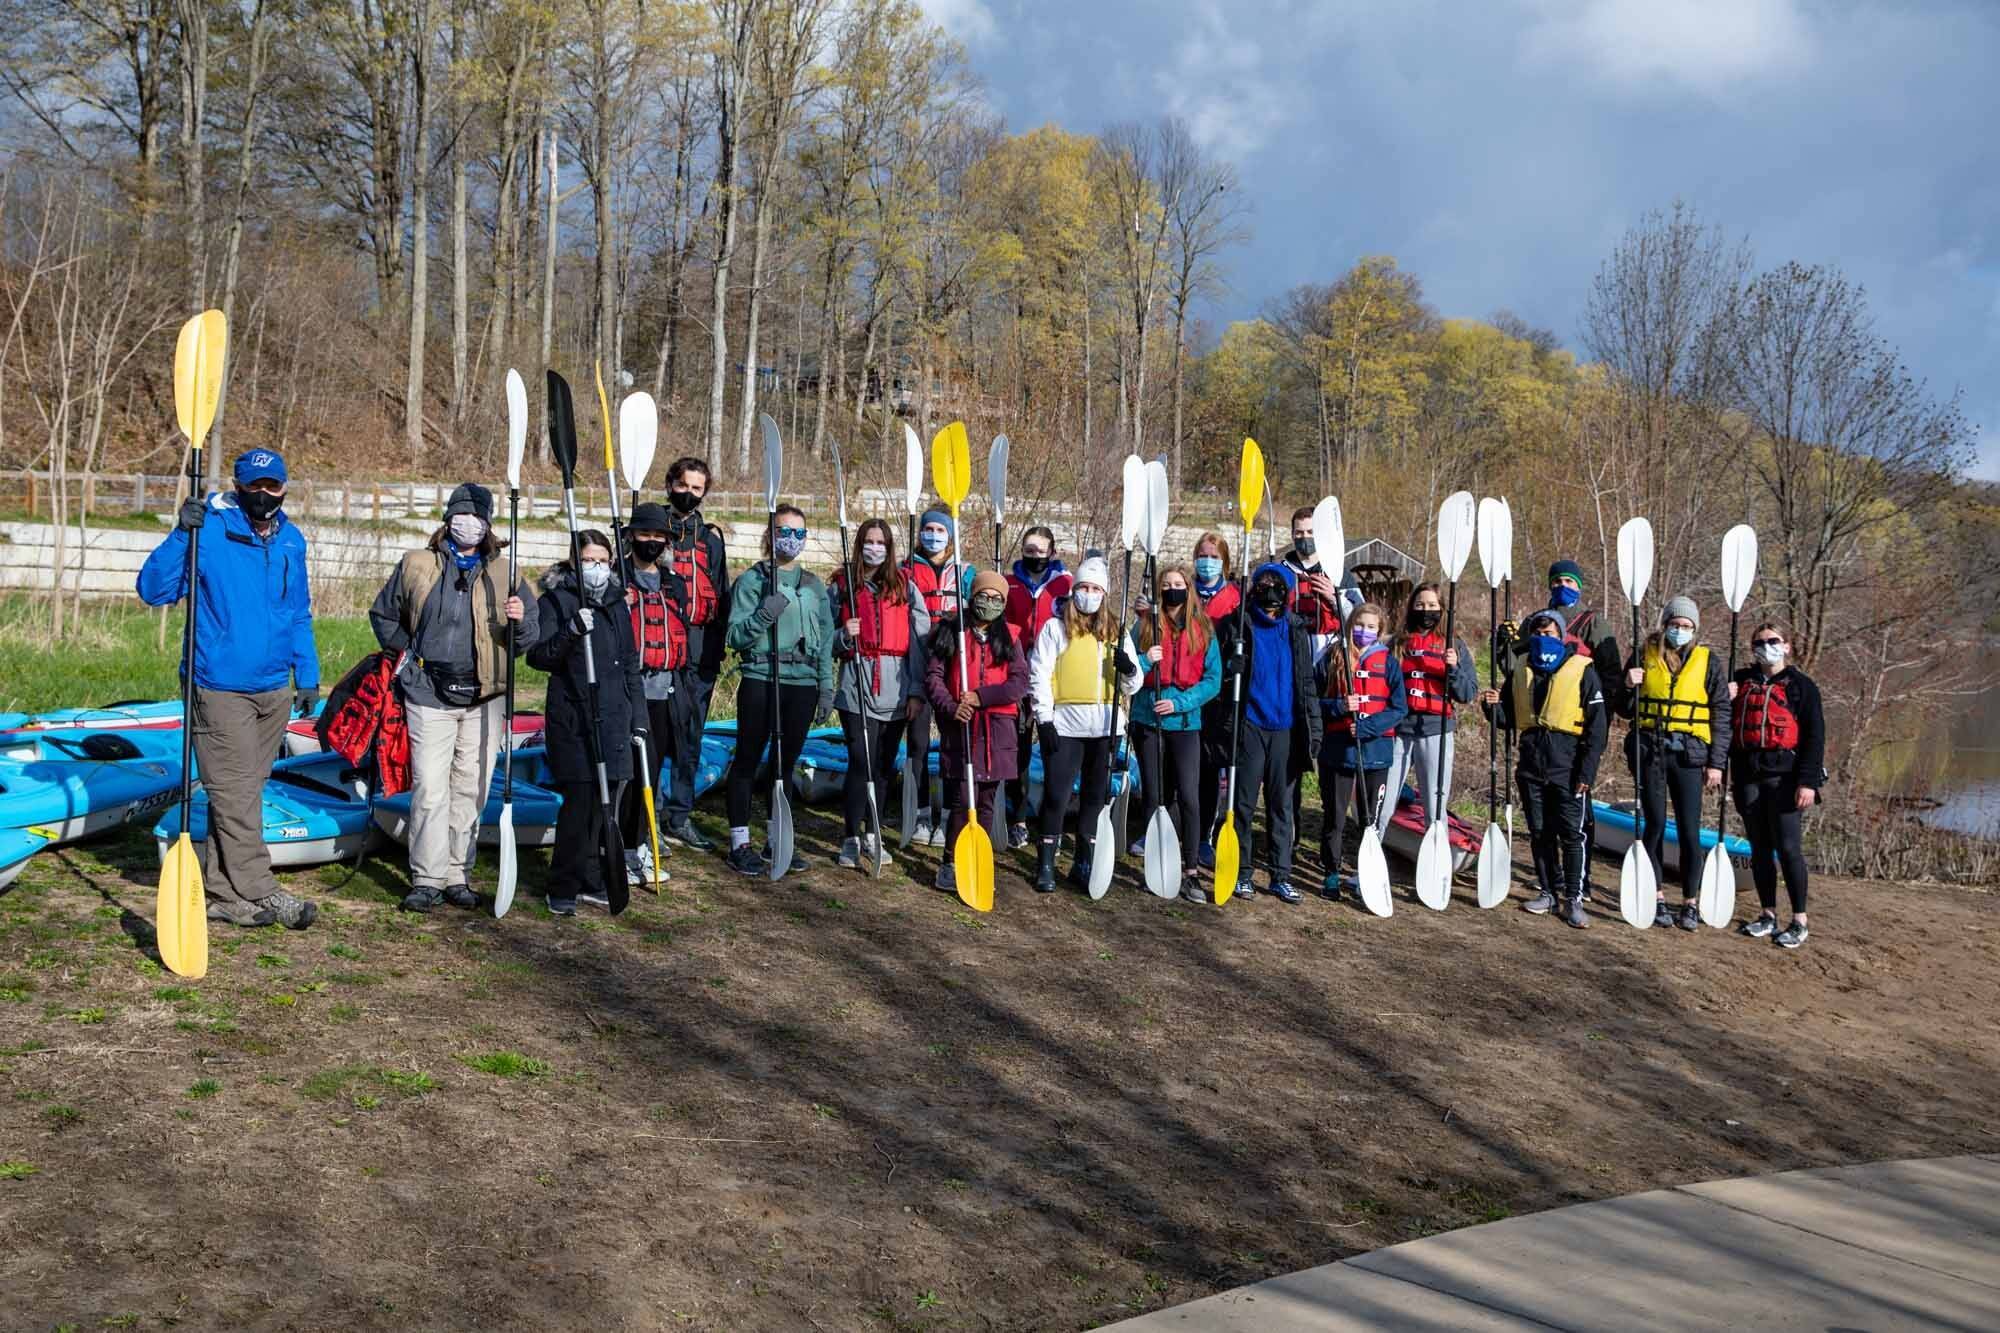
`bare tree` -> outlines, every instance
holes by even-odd
[[[410,172],[412,181],[412,249],[408,333],[408,357],[404,420],[405,445],[413,461],[423,458],[423,408],[428,299],[430,141],[433,117],[432,79],[434,34],[432,0],[416,0],[409,49],[414,104],[415,144]]]
[[[1185,419],[1186,330],[1191,306],[1198,297],[1215,289],[1222,279],[1216,261],[1220,251],[1247,240],[1246,205],[1238,188],[1234,166],[1203,154],[1183,128],[1169,140],[1171,157],[1185,159],[1169,166],[1164,175],[1181,178],[1166,214],[1169,261],[1165,290],[1173,315],[1172,384],[1173,423],[1171,450],[1174,487],[1183,485],[1183,451]]]
[[[744,110],[750,82],[753,46],[764,0],[709,0],[716,32],[710,72],[716,114],[717,160],[711,196],[716,202],[715,244],[712,268],[710,315],[711,359],[707,426],[703,438],[702,453],[713,468],[721,465],[728,364],[727,324],[729,276],[737,242],[739,158],[744,131]]]

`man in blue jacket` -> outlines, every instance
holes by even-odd
[[[210,918],[244,926],[307,927],[316,916],[316,906],[279,888],[263,838],[262,791],[291,715],[310,713],[319,698],[319,667],[312,625],[305,539],[281,511],[286,487],[286,464],[273,450],[253,449],[234,461],[234,493],[189,498],[180,509],[176,529],[148,557],[137,578],[137,592],[148,605],[167,606],[186,597],[188,533],[200,530],[199,592],[194,638],[193,744],[210,811],[203,873]]]

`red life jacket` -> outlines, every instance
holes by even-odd
[[[1320,635],[1329,635],[1338,632],[1340,626],[1337,606],[1311,589],[1309,580],[1314,571],[1306,571],[1294,566],[1293,571],[1297,577],[1291,608],[1304,619],[1309,633]]]
[[[1578,614],[1574,620],[1566,620],[1567,627],[1563,637],[1564,643],[1570,647],[1571,651],[1589,658],[1594,656],[1594,646],[1585,638],[1594,619],[1594,611],[1584,610]]]
[[[1336,649],[1333,659],[1336,669],[1328,671],[1327,697],[1336,698],[1351,693],[1360,695],[1364,699],[1359,714],[1366,716],[1380,713],[1389,706],[1391,691],[1386,670],[1388,659],[1387,645],[1379,641],[1361,653],[1354,665],[1352,689],[1345,688],[1344,672],[1338,668],[1342,658]],[[1327,721],[1327,733],[1353,736],[1355,729],[1354,714],[1346,713]]]
[[[625,595],[630,614],[634,641],[640,652],[642,669],[649,672],[680,669],[687,661],[687,639],[685,622],[669,603],[664,591],[646,591],[628,583]]]
[[[712,570],[707,525],[697,528],[694,539],[688,548],[683,548],[677,543],[670,543],[669,550],[673,572],[679,575],[686,590],[687,605],[683,609],[685,625],[699,627],[707,624],[715,615],[719,601]]]
[[[1219,622],[1223,619],[1235,615],[1242,600],[1241,588],[1234,581],[1226,581],[1212,592],[1203,592],[1197,589],[1197,595],[1202,597],[1204,608],[1212,622]]]
[[[397,795],[411,788],[409,732],[402,701],[394,682],[396,656],[379,651],[361,659],[330,692],[316,728],[323,746],[359,768],[372,750],[378,777],[377,795]]]
[[[1009,662],[995,660],[990,642],[982,642],[968,629],[960,631],[959,640],[969,689],[975,690],[1003,685],[1008,681]],[[1018,702],[998,705],[983,705],[975,712],[973,720],[967,724],[967,757],[971,756],[972,737],[970,728],[976,725],[985,747],[985,769],[992,772],[992,736],[996,718],[1014,718],[1019,712]],[[947,680],[955,684],[958,679],[955,664],[947,673]],[[1017,643],[1015,651],[1022,651]]]
[[[1740,685],[1733,707],[1733,746],[1752,751],[1795,751],[1800,743],[1801,731],[1799,721],[1789,701],[1786,684],[1782,681],[1748,681]]]
[[[901,564],[905,574],[924,599],[927,610],[932,616],[955,611],[957,589],[952,586],[947,572],[966,567],[949,561],[941,568],[922,557],[906,557]]]
[[[879,691],[881,684],[880,659],[887,657],[902,658],[908,656],[910,649],[909,607],[905,604],[884,602],[872,583],[862,580],[858,606],[850,599],[847,586],[847,569],[832,574],[830,581],[842,612],[836,619],[843,625],[849,617],[860,621],[860,634],[855,647],[855,656],[870,659],[873,690]]]
[[[1148,670],[1144,682],[1147,687],[1157,689],[1163,686],[1185,690],[1197,685],[1202,678],[1205,665],[1206,641],[1197,649],[1191,641],[1192,635],[1186,630],[1176,630],[1162,618],[1155,618],[1155,624],[1163,650],[1160,662]]]
[[[1068,596],[1073,585],[1073,576],[1066,571],[1055,573],[1045,580],[1039,589],[1031,590],[1025,582],[1012,573],[1006,575],[1008,590],[1005,618],[1018,643],[1032,646],[1036,642],[1043,627],[1052,617],[1059,602]]]
[[[1448,669],[1445,658],[1446,646],[1442,636],[1435,632],[1410,633],[1405,642],[1399,659],[1404,676],[1409,710],[1414,713],[1439,715],[1452,711],[1448,690]]]

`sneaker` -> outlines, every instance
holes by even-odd
[[[1586,904],[1594,902],[1593,894],[1591,889],[1587,884],[1581,891],[1579,897],[1581,902]]]
[[[1009,850],[1017,850],[1028,845],[1030,838],[1028,827],[1024,822],[1016,822],[1009,826],[1007,843]]]
[[[1200,868],[1213,871],[1215,864],[1215,853],[1213,843],[1204,842],[1198,847],[1197,862]]]
[[[479,896],[468,884],[447,885],[442,891],[444,900],[457,907],[465,909],[476,909],[479,905]]]
[[[609,906],[609,898],[605,892],[596,890],[587,890],[578,893],[576,900],[579,904],[601,909],[608,910]]]
[[[1676,923],[1683,931],[1694,932],[1700,928],[1701,922],[1698,904],[1694,902],[1684,902],[1676,917]]]
[[[316,918],[318,909],[315,903],[298,898],[283,889],[279,889],[261,901],[263,909],[272,913],[275,921],[293,930],[302,930],[310,926]]]
[[[687,820],[683,820],[676,824],[668,824],[662,831],[662,837],[670,844],[685,846],[698,851],[711,851],[715,849],[716,844]]]
[[[933,829],[928,818],[920,815],[915,825],[909,845],[917,847],[922,847],[931,845]]]
[[[1184,878],[1179,896],[1183,900],[1192,904],[1205,905],[1210,901],[1209,895],[1197,879],[1191,876]]]
[[[577,899],[573,897],[553,897],[548,898],[548,907],[552,915],[559,917],[574,917],[577,912]]]
[[[1236,899],[1249,900],[1254,899],[1256,895],[1253,881],[1248,875],[1240,878],[1233,895]]]
[[[1786,949],[1798,949],[1809,939],[1809,932],[1805,926],[1795,921],[1774,936],[1774,942],[1778,947]]]
[[[941,864],[934,879],[934,887],[940,890],[955,893],[957,887],[956,883],[955,866],[948,861]]]
[[[642,846],[625,851],[625,859],[627,883],[631,885],[644,885],[652,881],[652,862],[649,846]]]
[[[947,839],[947,823],[941,820],[931,825],[929,836],[929,845],[933,847],[942,847],[946,845]]]
[[[1582,899],[1580,895],[1566,900],[1561,911],[1560,918],[1564,923],[1574,928],[1583,929],[1589,927],[1589,920],[1582,908]]]
[[[402,900],[400,905],[403,910],[418,913],[427,913],[440,904],[445,896],[442,889],[431,886],[419,886],[412,889]]]
[[[1295,904],[1301,901],[1302,895],[1286,881],[1280,880],[1271,885],[1271,892],[1282,901],[1288,904]]]
[[[1676,924],[1676,915],[1667,905],[1663,899],[1656,902],[1656,913],[1653,923],[1655,927],[1670,927]]]
[[[862,858],[862,850],[861,839],[857,837],[848,837],[843,839],[836,857],[836,864],[842,868],[859,869]]]
[[[893,857],[882,845],[879,835],[870,833],[862,836],[858,849],[861,858],[871,864],[879,858],[884,866],[893,865]]]
[[[1142,836],[1128,843],[1127,855],[1135,859],[1143,859],[1145,852],[1145,838]]]
[[[1556,906],[1556,901],[1553,895],[1543,889],[1523,905],[1523,910],[1538,915],[1550,913]]]
[[[1324,880],[1322,892],[1329,901],[1337,903],[1341,901],[1342,895],[1342,885],[1339,875],[1329,875]]]
[[[731,848],[725,861],[730,868],[745,876],[756,877],[765,877],[768,873],[768,863],[749,843]]]
[[[1777,932],[1775,917],[1761,915],[1739,925],[1737,933],[1748,938],[1759,939],[1771,936]]]

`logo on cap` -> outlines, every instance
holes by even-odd
[[[251,465],[257,467],[263,467],[269,465],[275,461],[274,455],[264,451],[257,451],[249,455],[248,460]]]

